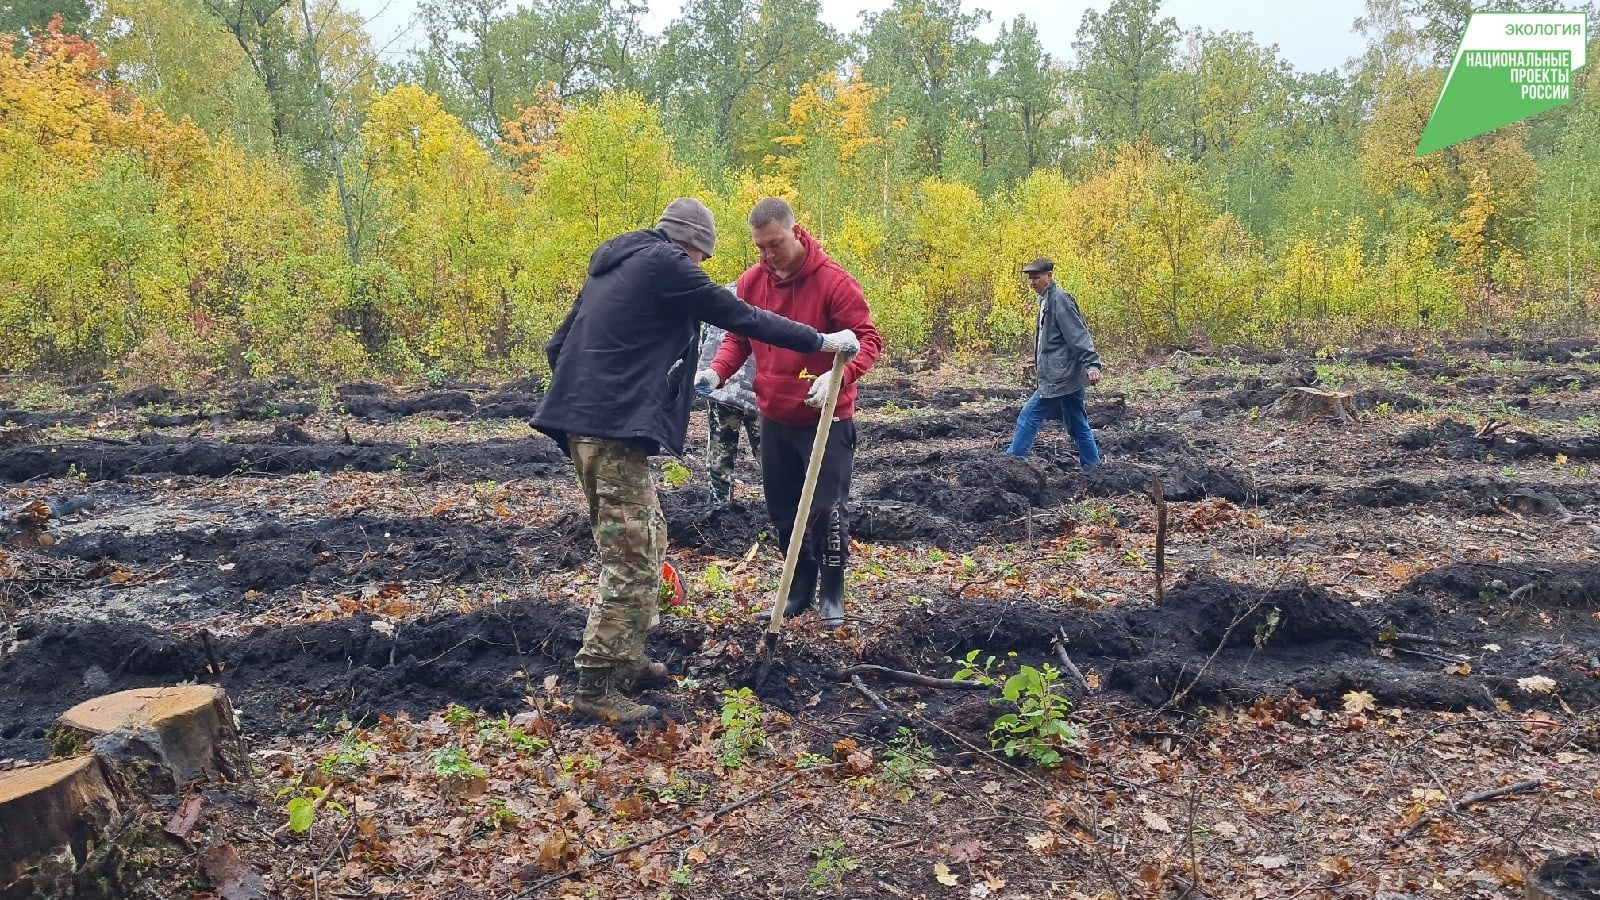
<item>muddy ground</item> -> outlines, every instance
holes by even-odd
[[[927,743],[948,753],[987,740],[986,704],[923,691],[918,712],[857,716],[863,697],[840,672],[860,662],[947,678],[973,649],[1015,665],[1058,662],[1057,637],[1093,687],[1074,698],[1173,719],[1287,697],[1335,710],[1355,691],[1392,710],[1592,715],[1600,700],[1600,354],[1592,341],[1377,349],[1330,359],[1177,355],[1112,372],[1089,408],[1107,464],[1084,474],[1059,426],[1047,426],[1032,459],[1002,455],[1026,389],[1010,383],[950,391],[951,372],[906,379],[884,371],[863,388],[853,507],[852,618],[837,634],[800,619],[758,696],[771,710],[829,725],[811,739],[881,741],[920,718]],[[554,444],[525,425],[542,395],[534,378],[499,386],[464,384],[419,391],[365,383],[326,388],[261,383],[196,397],[89,387],[11,397],[0,467],[7,546],[0,558],[0,758],[41,759],[52,719],[77,701],[112,690],[191,679],[222,683],[259,748],[298,748],[335,723],[427,718],[452,704],[490,714],[517,714],[550,676],[569,680],[593,579],[593,547],[567,463]],[[661,472],[673,556],[690,581],[693,605],[655,630],[650,649],[684,679],[649,696],[679,723],[717,715],[721,689],[747,683],[760,630],[748,614],[770,595],[780,565],[750,459],[734,505],[709,509],[698,445]],[[1272,404],[1306,385],[1350,393],[1363,418],[1353,425],[1281,420]],[[1167,505],[1164,596],[1155,599],[1156,478]]]

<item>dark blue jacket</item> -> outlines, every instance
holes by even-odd
[[[567,450],[566,435],[571,434],[634,441],[653,453],[665,450],[681,455],[694,393],[693,382],[698,366],[698,327],[701,320],[762,342],[809,354],[819,348],[823,339],[816,329],[750,306],[713,281],[678,245],[660,231],[642,230],[621,235],[600,246],[592,256],[585,283],[566,318],[545,347],[552,376],[547,394],[532,424]]]

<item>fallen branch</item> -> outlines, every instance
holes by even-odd
[[[1458,667],[1464,660],[1431,652],[1404,647],[1397,646],[1392,648],[1395,652],[1408,654]]]
[[[888,707],[884,701],[876,694],[866,687],[859,675],[851,675],[851,684],[871,703],[881,712],[889,712]]]
[[[1061,628],[1058,636],[1052,637],[1051,642],[1065,670],[1069,673],[1085,692],[1089,693],[1091,689],[1085,677],[1067,653],[1066,646],[1067,637],[1064,628]]]
[[[1449,812],[1459,812],[1471,805],[1509,795],[1535,790],[1542,786],[1542,781],[1538,779],[1531,779],[1512,784],[1475,793],[1442,808]],[[1432,819],[1430,813],[1424,813],[1403,832],[1394,839],[1394,843],[1402,842],[1427,826]]]
[[[989,690],[992,686],[974,681],[934,678],[916,673],[867,664],[858,664],[845,669],[841,674],[846,677],[858,676],[862,674],[873,673],[888,680],[919,687],[973,690]]]
[[[1454,640],[1413,633],[1401,632],[1395,632],[1390,638],[1390,640],[1438,646],[1451,647],[1459,646],[1459,643]]]
[[[784,788],[798,777],[800,773],[793,773],[771,785],[738,801],[726,805],[699,819],[681,824],[673,828],[618,848],[591,856],[588,860],[569,870],[548,877],[519,893],[518,898],[535,898],[547,887],[595,868],[616,858],[625,855],[650,844],[666,839],[698,825],[705,825],[719,817],[736,811]]]

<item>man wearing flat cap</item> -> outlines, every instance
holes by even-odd
[[[592,254],[583,288],[546,348],[551,375],[548,391],[532,425],[553,438],[573,461],[585,497],[602,570],[577,659],[578,678],[574,709],[610,722],[629,722],[651,717],[658,711],[627,696],[634,686],[665,679],[666,667],[645,656],[645,638],[658,616],[658,595],[666,547],[665,524],[647,458],[664,451],[681,456],[694,394],[700,321],[796,352],[856,353],[860,344],[849,330],[829,334],[749,305],[712,280],[700,267],[716,247],[716,226],[711,210],[694,198],[677,198],[667,206],[655,228],[630,232],[607,241]]]
[[[1101,460],[1086,411],[1085,399],[1087,386],[1099,383],[1101,376],[1101,361],[1075,299],[1058,285],[1053,278],[1054,262],[1041,256],[1024,266],[1023,272],[1039,299],[1035,346],[1035,367],[1037,387],[1019,414],[1008,454],[1017,457],[1028,456],[1044,420],[1060,418],[1075,443],[1081,467],[1086,470],[1097,467]]]

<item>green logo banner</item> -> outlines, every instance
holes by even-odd
[[[1571,96],[1572,73],[1584,66],[1587,43],[1587,14],[1579,13],[1474,13],[1470,18],[1442,92],[1424,130],[1416,155],[1422,156],[1567,103]]]

